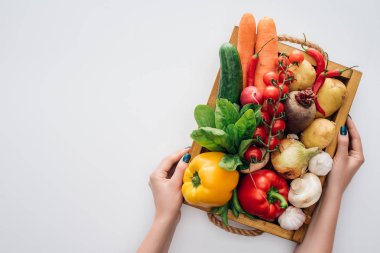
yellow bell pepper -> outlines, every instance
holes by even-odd
[[[183,179],[182,193],[186,201],[190,204],[207,208],[221,206],[225,205],[231,198],[233,189],[235,189],[238,183],[239,177],[239,173],[236,171],[226,171],[219,166],[219,163],[225,154],[220,152],[207,152],[198,155],[191,161],[188,167],[185,171]]]

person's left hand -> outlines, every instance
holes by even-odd
[[[160,218],[166,220],[178,222],[180,217],[180,209],[183,199],[181,189],[184,172],[188,165],[190,159],[189,148],[185,148],[163,159],[155,171],[150,176],[149,185],[152,191],[156,208],[156,218]],[[170,169],[178,162],[172,177],[170,177]]]

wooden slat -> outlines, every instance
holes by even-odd
[[[277,224],[261,220],[252,220],[241,214],[237,219],[229,212],[228,217],[229,219],[237,222],[283,238],[297,242],[302,242],[308,227],[312,215],[316,205],[310,207],[303,210],[308,218],[304,225],[297,231],[289,231],[282,228]],[[347,94],[343,104],[339,111],[336,114],[335,120],[337,134],[340,127],[344,124],[350,109],[362,75],[359,71],[353,70],[344,72],[343,76],[349,79],[347,83]],[[215,103],[217,96],[220,72],[218,72],[210,95],[207,104],[215,108]],[[202,147],[193,141],[193,143],[190,152],[192,158],[196,156],[202,152]],[[289,53],[296,48],[279,42],[279,52]],[[337,143],[337,139],[333,139],[335,140],[325,149],[332,157],[335,153]],[[238,30],[238,27],[234,27],[230,40],[230,42],[236,46]],[[337,68],[341,69],[345,69],[346,67],[337,63],[330,61],[329,65],[329,69],[333,69]],[[305,54],[305,58],[313,64],[316,62],[309,56]],[[192,206],[207,212],[210,209],[194,206]],[[324,177],[319,177],[323,185],[325,179]]]

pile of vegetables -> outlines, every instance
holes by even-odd
[[[329,119],[342,105],[346,92],[346,86],[337,78],[346,70],[327,70],[328,65],[323,55],[315,49],[302,46],[304,53],[296,49],[288,55],[278,52],[278,45],[276,27],[273,19],[266,17],[260,20],[256,28],[255,18],[250,14],[244,14],[241,20],[238,36],[237,47],[229,43],[222,44],[219,52],[220,62],[220,78],[215,108],[205,105],[195,106],[194,115],[198,128],[191,133],[191,138],[205,149],[203,153],[193,158],[185,172],[182,192],[185,199],[190,204],[207,208],[221,216],[223,223],[228,224],[228,209],[237,217],[242,214],[252,219],[258,218],[279,223],[282,228],[289,230],[297,230],[305,221],[305,215],[302,210],[316,203],[321,196],[322,186],[318,176],[326,176],[332,168],[333,161],[330,155],[323,151],[336,137],[335,123]],[[303,57],[306,53],[315,59],[316,63],[315,67]]]

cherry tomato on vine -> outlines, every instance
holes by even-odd
[[[293,65],[298,65],[302,63],[304,59],[304,56],[302,52],[298,50],[294,50],[290,53],[289,58],[290,63],[295,64]]]
[[[271,118],[269,114],[267,112],[261,111],[261,116],[264,122],[267,122],[265,123],[270,124],[271,122]]]
[[[253,135],[253,139],[257,139],[259,136],[263,142],[267,137],[267,131],[266,131],[264,126],[258,126],[254,132]]]
[[[278,83],[279,77],[277,73],[273,71],[271,71],[264,74],[263,79],[264,83],[268,86],[272,86],[274,82],[275,83]]]
[[[276,67],[277,65],[279,69],[285,68],[290,65],[290,62],[287,56],[285,55],[280,55],[276,60]]]
[[[248,148],[244,154],[244,157],[246,161],[251,162],[256,161],[256,162],[261,160],[262,158],[262,154],[261,150],[258,147],[252,146]]]
[[[286,74],[284,71],[280,71],[279,77],[278,81],[279,79],[279,84],[283,84],[290,85],[291,83],[294,79],[294,73],[292,71],[288,70],[287,69]]]
[[[266,112],[267,112],[268,106],[268,102],[266,101],[264,101],[261,107],[261,111]]]
[[[267,142],[267,145],[270,150],[274,150],[280,143],[280,140],[276,137],[272,137],[269,143],[269,146],[268,143],[268,136],[265,141],[266,144]]]
[[[276,102],[279,98],[280,92],[279,88],[278,88],[274,86],[267,86],[264,90],[264,91],[263,95],[264,99],[270,99],[273,101],[271,102]]]
[[[286,125],[285,121],[281,119],[278,119],[274,121],[272,127],[272,134],[277,134],[279,132],[284,132],[285,130]]]
[[[274,113],[275,105],[273,104],[268,105],[267,109],[267,113],[268,112],[270,116],[275,117],[273,116],[278,117],[279,117],[282,112],[284,112],[284,105],[282,103],[278,103],[276,115],[274,115]]]
[[[286,85],[282,85],[282,84],[278,86],[281,88],[282,88],[282,97],[286,96],[284,95],[287,94],[289,93],[289,87]]]

